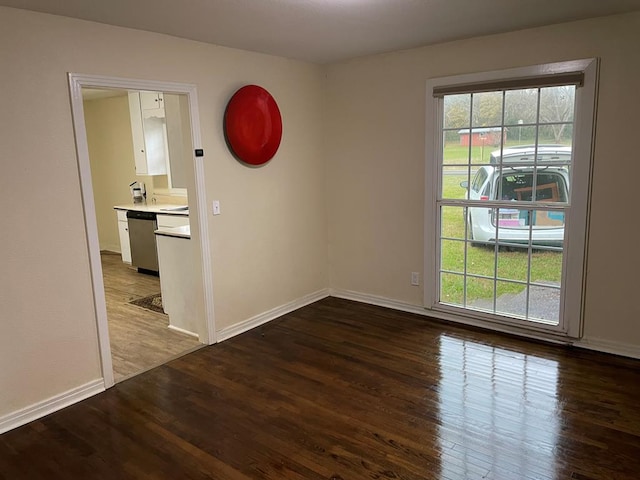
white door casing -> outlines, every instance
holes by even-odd
[[[128,79],[115,77],[69,73],[68,78],[70,90],[72,113],[84,214],[94,298],[98,337],[104,386],[108,388],[114,385],[103,278],[102,273],[96,216],[83,105],[82,88],[109,88],[129,90],[146,90],[188,95],[190,109],[192,140],[193,149],[202,149],[196,85],[145,80]],[[195,179],[196,208],[197,212],[202,263],[201,268],[201,279],[204,295],[204,311],[206,326],[206,337],[200,340],[209,345],[216,343],[216,335],[214,311],[212,263],[209,238],[203,158],[193,155]]]

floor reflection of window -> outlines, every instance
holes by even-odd
[[[520,479],[553,477],[556,463],[554,452],[559,427],[557,393],[558,365],[555,361],[457,338],[442,336],[440,342],[439,436],[441,452],[441,478],[516,478]]]

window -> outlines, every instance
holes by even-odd
[[[594,59],[433,80],[428,83],[427,120],[427,157],[425,243],[425,306],[437,314],[515,326],[577,337],[580,333],[583,282],[597,63]]]

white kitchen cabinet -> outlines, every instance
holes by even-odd
[[[135,166],[137,175],[167,175],[168,151],[166,120],[162,93],[156,92],[136,92],[128,93],[132,136],[133,142]]]
[[[142,110],[164,109],[164,97],[162,92],[156,92],[140,91],[140,102]]]
[[[190,238],[190,234],[184,237],[185,227],[172,227],[176,231],[181,232],[178,237],[166,232],[173,230],[170,228],[164,229],[164,233],[156,233],[161,291],[165,313],[169,316],[169,328],[187,334],[198,337],[201,330],[198,321],[196,286],[198,267],[196,263],[196,255],[194,244]]]
[[[189,217],[185,215],[157,214],[157,222],[158,228],[163,227],[174,227],[185,226],[190,225]]]
[[[128,222],[126,215],[127,212],[124,210],[117,210],[118,228],[120,244],[122,260],[124,263],[131,264],[131,251],[129,239]]]

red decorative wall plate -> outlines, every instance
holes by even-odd
[[[264,88],[254,85],[248,85],[239,89],[232,97],[227,106],[224,118],[224,128],[226,140],[232,152],[241,161],[251,165],[262,165],[269,161],[276,153],[280,144],[282,135],[282,123],[280,111],[274,99]]]

